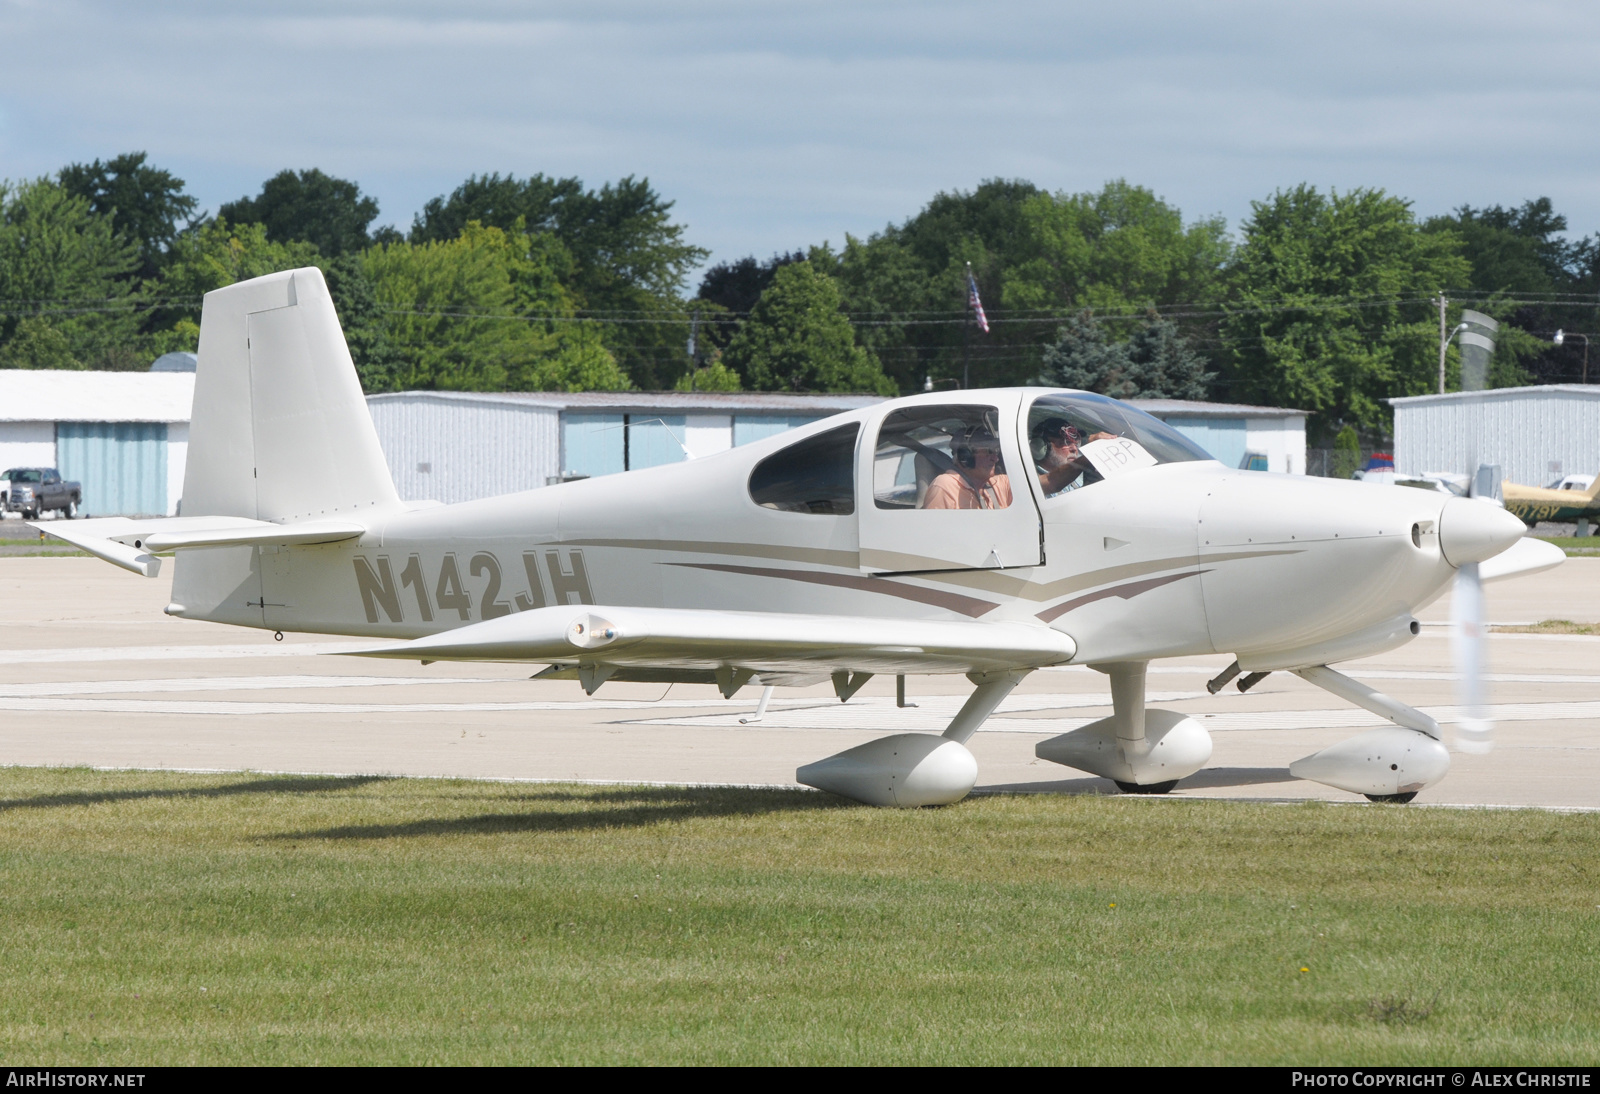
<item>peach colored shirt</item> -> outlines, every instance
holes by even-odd
[[[1012,501],[1012,492],[1007,474],[996,474],[976,492],[963,477],[953,472],[947,472],[936,477],[928,487],[922,507],[926,509],[998,509],[1010,507]]]

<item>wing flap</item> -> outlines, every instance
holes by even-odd
[[[843,669],[881,673],[983,672],[1067,663],[1077,650],[1072,638],[1044,625],[1024,622],[939,621],[611,606],[568,606],[543,608],[474,624],[393,646],[357,651],[354,655],[402,659],[606,664],[615,666],[711,670],[731,665],[757,672],[813,675]]]

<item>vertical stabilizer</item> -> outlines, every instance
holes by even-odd
[[[360,512],[399,503],[327,286],[319,269],[305,268],[260,277],[208,293],[204,300],[182,515],[228,515],[280,522],[337,515],[359,518]]]

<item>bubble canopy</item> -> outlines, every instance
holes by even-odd
[[[1213,460],[1211,456],[1173,428],[1142,411],[1102,395],[1078,392],[1040,395],[1029,407],[1026,443],[1039,474],[1039,483],[1047,498],[1054,498],[1125,473],[1162,464]]]
[[[1145,449],[1157,464],[1213,460],[1212,456],[1167,424],[1140,410],[1108,397],[1091,393],[1076,392],[1042,395],[1031,404],[1028,416],[1027,442],[1034,460],[1046,460],[1051,438],[1064,436],[1083,444],[1102,434],[1133,440]]]

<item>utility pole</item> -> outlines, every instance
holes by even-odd
[[[694,392],[696,388],[696,347],[697,331],[700,314],[700,310],[697,306],[693,311],[687,347],[689,366],[690,392]]]
[[[1438,393],[1444,395],[1446,387],[1446,358],[1448,343],[1446,311],[1448,301],[1441,289],[1434,302],[1438,304],[1439,316],[1440,347],[1439,354]]]

